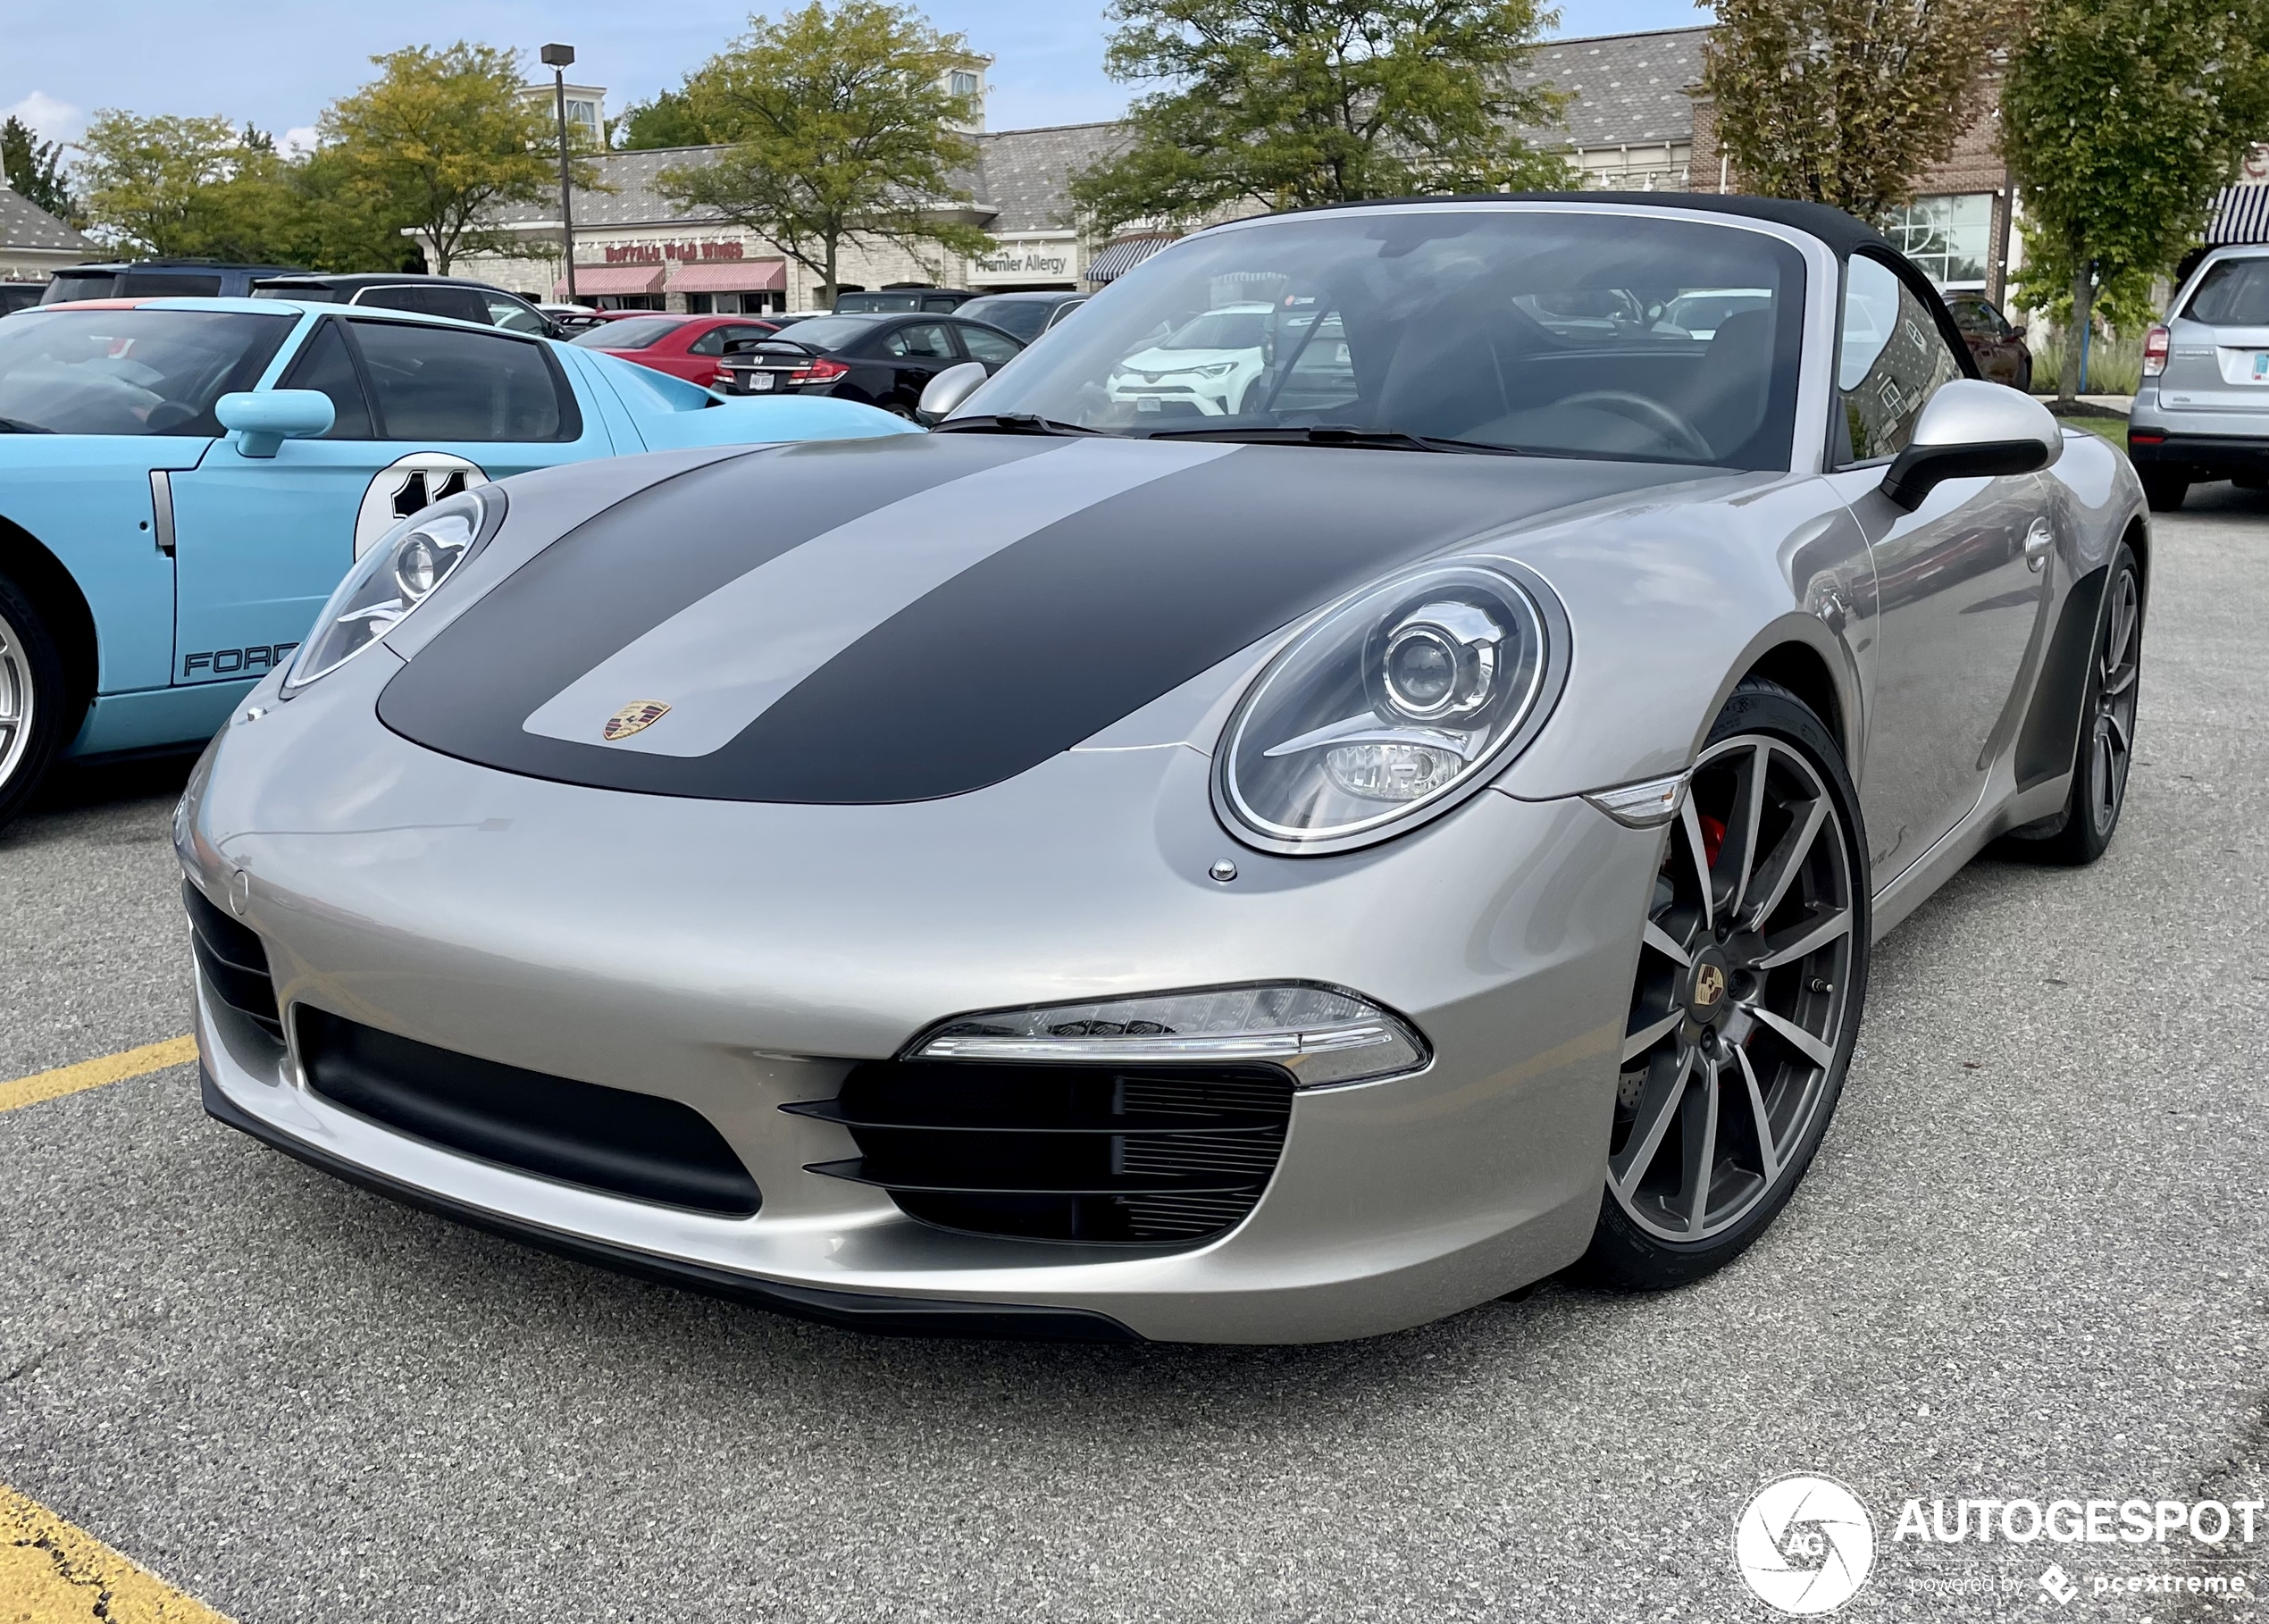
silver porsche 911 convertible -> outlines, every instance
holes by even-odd
[[[1570,1268],[1642,1288],[1692,1280],[1739,1254],[1784,1207],[1826,1134],[1861,1021],[1871,944],[1990,841],[2057,864],[2094,860],[2115,830],[2131,755],[2149,553],[2142,491],[2119,455],[1975,371],[1932,287],[1875,232],[1825,208],[1742,199],[1588,194],[1361,205],[1216,226],[1150,259],[998,373],[940,376],[927,436],[653,455],[510,478],[425,508],[369,552],[288,667],[251,694],[196,770],[175,824],[194,934],[205,1105],[217,1118],[339,1176],[530,1242],[840,1323],[887,1330],[1222,1342],[1319,1342],[1413,1327]]]

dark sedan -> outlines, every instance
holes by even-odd
[[[727,354],[724,360],[724,392],[735,395],[786,393],[823,394],[868,404],[913,421],[923,389],[939,372],[975,360],[993,373],[1024,347],[1016,337],[993,326],[946,314],[836,314],[809,318],[783,333]]]

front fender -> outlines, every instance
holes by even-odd
[[[1824,481],[1796,475],[1712,499],[1632,506],[1612,517],[1548,526],[1522,535],[1506,550],[1542,573],[1562,599],[1572,628],[1573,655],[1568,682],[1551,723],[1495,786],[1520,799],[1541,800],[1677,773],[1689,765],[1734,685],[1772,651],[1795,644],[1815,653],[1833,686],[1844,739],[1855,771],[1863,752],[1875,623],[1873,564],[1859,525]]]

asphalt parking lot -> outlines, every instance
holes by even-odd
[[[2114,851],[2085,872],[1980,860],[1879,950],[1860,1056],[1821,1157],[1779,1225],[1729,1272],[1678,1293],[1635,1300],[1562,1285],[1373,1343],[1287,1349],[1131,1348],[867,1339],[597,1272],[406,1210],[314,1173],[206,1120],[188,1065],[0,1113],[0,1478],[245,1624],[274,1620],[1731,1620],[1771,1617],[1734,1571],[1730,1531],[1751,1492],[1781,1472],[1823,1470],[1852,1486],[1877,1519],[1877,1569],[1844,1616],[2214,1618],[2237,1610],[2199,1597],[2046,1600],[2036,1579],[2053,1555],[2076,1579],[2176,1569],[2269,1581],[2269,1539],[2214,1569],[2129,1547],[1929,1547],[1889,1537],[1907,1496],[2264,1498],[2269,1431],[2262,1213],[2269,1198],[2269,959],[2261,952],[2269,838],[2257,809],[2269,778],[2269,496],[2211,486],[2158,527],[2135,778]],[[166,826],[180,766],[80,774],[0,839],[0,1080],[176,1037],[188,1029],[188,958]]]

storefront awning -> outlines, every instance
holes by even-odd
[[[666,272],[661,264],[626,264],[594,266],[580,265],[575,266],[576,294],[580,297],[652,295],[661,290]],[[569,286],[564,275],[555,285],[555,298],[565,298]]]
[[[1099,286],[1112,281],[1176,239],[1165,237],[1145,237],[1113,242],[1097,254],[1084,273],[1085,281]]]
[[[786,280],[785,261],[777,260],[704,262],[677,264],[666,284],[669,292],[702,294],[784,290]]]
[[[2204,239],[2209,246],[2226,244],[2254,244],[2269,242],[2269,185],[2231,186],[2220,191]]]

